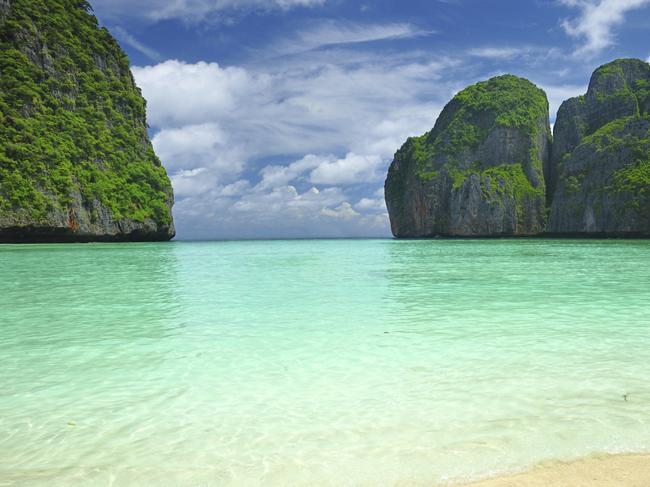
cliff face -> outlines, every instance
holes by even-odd
[[[640,60],[624,59],[602,66],[594,72],[586,95],[565,101],[559,111],[555,127],[551,166],[548,170],[553,191],[549,227],[550,233],[634,236],[650,236],[650,65]]]
[[[117,43],[105,29],[100,29],[88,3],[83,0],[0,0],[0,242],[18,241],[168,240],[175,235],[171,211],[173,196],[169,180],[149,141],[145,116],[145,102],[131,75],[128,59]]]
[[[528,81],[508,75],[477,84],[460,92],[443,110],[432,131],[420,137],[410,138],[397,153],[390,167],[385,186],[386,201],[394,235],[400,237],[530,235],[544,231],[546,223],[544,169],[549,167],[551,139],[546,94]]]

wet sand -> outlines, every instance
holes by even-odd
[[[499,477],[469,484],[464,484],[463,487],[650,487],[650,455],[616,455],[592,457],[569,463],[561,462],[555,462],[543,464],[528,472],[506,477]]]

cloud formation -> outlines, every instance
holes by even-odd
[[[111,28],[111,32],[117,37],[119,41],[131,47],[144,55],[153,61],[158,61],[162,60],[162,56],[159,52],[143,43],[136,38],[123,28],[119,26]]]
[[[364,24],[345,21],[324,20],[315,22],[307,28],[300,30],[294,35],[273,45],[271,50],[282,55],[299,53],[333,46],[359,44],[364,43],[400,39],[404,39],[434,34],[434,31],[425,31],[407,23]]]
[[[563,20],[562,25],[567,34],[575,38],[583,40],[583,45],[576,51],[576,55],[594,56],[615,43],[614,27],[623,23],[627,13],[649,4],[650,0],[559,0],[562,4],[580,9],[582,14],[575,20]]]
[[[267,11],[275,9],[286,10],[298,7],[315,7],[325,4],[326,0],[172,0],[138,0],[136,8],[132,0],[93,0],[94,9],[103,17],[110,18],[117,18],[134,17],[153,22],[164,20],[177,19],[187,22],[200,22],[213,15],[226,12],[248,11],[252,10]]]
[[[377,16],[375,11],[358,16],[322,17],[345,6],[331,0],[181,0],[177,1],[143,0],[139,9],[133,9],[131,0],[95,0],[98,9],[121,16],[146,15],[144,31],[190,30],[195,41],[199,30],[222,36],[237,53],[223,57],[227,62],[168,60],[133,68],[134,76],[148,102],[148,121],[152,127],[153,143],[169,172],[176,194],[175,217],[180,238],[390,235],[382,188],[385,174],[395,152],[409,136],[420,135],[432,127],[440,110],[453,94],[470,84],[507,71],[530,79],[548,92],[552,121],[561,101],[584,92],[591,67],[571,60],[572,40],[561,35],[562,45],[545,38],[544,45],[506,40],[498,36],[490,39],[445,40],[444,24],[419,20],[414,16]],[[650,0],[553,0],[553,4],[577,8],[578,18],[563,21],[564,28],[571,36],[584,42],[585,52],[595,53],[614,42],[614,28],[622,22],[626,13]],[[215,23],[205,22],[199,26],[182,24],[220,16],[240,18],[237,28],[214,32]],[[249,36],[246,29],[262,29],[266,19],[240,16],[247,12],[274,13],[298,9],[287,15],[274,15],[269,29]],[[116,32],[124,43],[152,58],[156,52],[125,31]],[[210,59],[212,50],[206,44],[189,59]],[[149,24],[159,20],[173,20],[155,28]],[[139,22],[126,19],[130,32]]]
[[[458,60],[420,53],[381,55],[357,49],[332,47],[319,51],[308,51],[242,66],[223,66],[217,63],[170,60],[150,66],[133,68],[134,75],[148,102],[148,118],[155,131],[153,145],[170,173],[177,199],[175,214],[180,238],[253,237],[304,236],[389,235],[389,225],[381,187],[391,158],[407,137],[422,134],[432,127],[440,110],[456,91],[475,79]],[[540,84],[549,94],[552,120],[561,101],[584,92],[586,85]],[[495,53],[487,47],[473,52],[492,58]],[[534,52],[549,51],[535,47]]]
[[[522,47],[482,47],[470,49],[468,53],[470,56],[495,59],[511,59],[530,52],[530,48]]]
[[[383,181],[387,167],[395,151],[408,136],[422,133],[431,128],[443,101],[451,95],[455,87],[440,79],[441,73],[454,67],[456,63],[445,58],[382,56],[347,51],[345,56],[330,57],[331,53],[288,57],[279,62],[260,63],[244,67],[225,67],[215,63],[189,63],[171,60],[151,66],[133,68],[134,76],[148,102],[148,118],[155,131],[152,143],[170,173],[177,199],[175,210],[180,237],[215,237],[243,235],[255,228],[256,236],[277,236],[282,229],[289,235],[336,236],[347,235],[390,235],[383,198],[371,198]]]

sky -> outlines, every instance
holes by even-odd
[[[443,106],[463,87],[505,72],[528,78],[548,93],[552,123],[561,101],[585,92],[593,69],[620,56],[650,59],[650,0],[137,0],[90,0],[101,24],[110,30],[130,57],[134,76],[148,103],[148,121],[154,147],[171,177],[175,193],[174,215],[178,239],[390,237],[390,232],[382,188],[393,155],[408,138],[430,131]]]

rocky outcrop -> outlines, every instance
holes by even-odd
[[[460,93],[446,106],[430,133],[411,139],[397,152],[384,186],[393,234],[399,237],[535,235],[650,237],[650,65],[642,60],[621,59],[600,67],[593,74],[586,95],[564,101],[558,112],[552,144],[549,136],[547,105],[544,93],[525,80],[511,76],[499,77],[473,86]]]
[[[396,154],[385,184],[385,195],[393,233],[398,237],[469,236],[513,236],[533,235],[543,231],[546,225],[544,169],[549,167],[551,137],[546,94],[527,80],[506,74],[472,86],[462,91],[445,107],[431,132],[419,137],[410,138]]]
[[[586,95],[568,100],[560,108],[555,126],[551,165],[547,171],[552,193],[549,232],[555,234],[572,235],[633,236],[650,236],[650,65],[640,60],[622,59],[600,67],[594,72]]]
[[[169,240],[175,235],[171,210],[173,199],[171,184],[148,139],[144,100],[132,77],[127,57],[107,31],[99,27],[88,3],[83,0],[0,0],[0,242]]]

